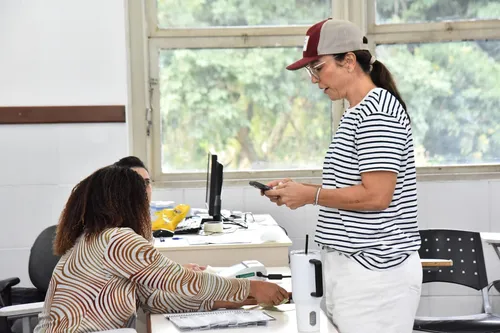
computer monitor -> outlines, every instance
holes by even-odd
[[[221,210],[221,197],[223,178],[223,165],[217,161],[217,155],[209,153],[208,155],[207,170],[207,178],[206,197],[206,201],[208,205],[208,215],[210,215],[210,219],[204,219],[203,223],[204,222],[209,221],[222,221]]]

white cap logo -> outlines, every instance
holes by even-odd
[[[304,53],[307,49],[308,43],[310,36],[305,36],[305,37],[303,48]]]

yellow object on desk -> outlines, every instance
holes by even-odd
[[[190,206],[186,204],[180,204],[172,209],[164,209],[160,211],[154,213],[156,218],[152,223],[152,229],[153,231],[161,229],[166,229],[170,231],[174,232],[177,226],[187,215],[190,209]]]

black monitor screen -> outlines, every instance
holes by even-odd
[[[207,173],[207,177],[206,198],[208,205],[208,213],[213,221],[221,221],[221,197],[223,177],[223,165],[217,161],[217,155],[213,154],[208,154]]]

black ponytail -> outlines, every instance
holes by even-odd
[[[370,76],[375,85],[384,89],[388,90],[391,94],[395,96],[406,111],[406,104],[402,98],[397,88],[394,80],[390,72],[382,62],[376,60],[373,64],[372,72],[370,72]]]
[[[360,66],[366,74],[369,74],[373,82],[376,86],[384,89],[390,92],[399,102],[405,110],[410,119],[406,106],[406,104],[402,98],[397,88],[394,80],[390,72],[383,63],[377,60],[371,65],[370,62],[372,57],[371,53],[367,50],[360,50],[356,51],[353,51]],[[347,53],[343,53],[334,55],[334,58],[338,61],[343,61]]]

